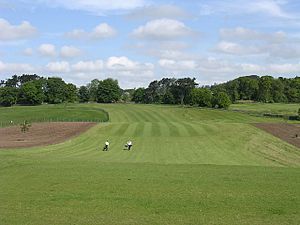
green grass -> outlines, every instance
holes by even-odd
[[[267,103],[249,103],[245,104],[233,104],[230,106],[230,110],[235,110],[247,112],[257,114],[269,113],[273,114],[290,115],[297,115],[300,104],[293,104],[275,103],[271,104]]]
[[[91,121],[98,122],[107,121],[108,117],[107,113],[100,109],[92,109],[85,107],[80,107],[84,105],[67,104],[67,105],[62,104],[60,105],[52,105],[30,106],[26,106],[0,107],[0,127],[12,125],[9,121],[13,121],[14,124],[18,124],[26,120],[30,122],[40,122],[55,121],[59,122],[66,121],[75,122],[80,121]]]
[[[283,121],[227,111],[155,105],[87,105],[73,106],[81,110],[96,110],[101,108],[109,112],[110,122],[97,125],[79,137],[57,145],[19,150],[0,150],[0,224],[174,224],[300,224],[300,153],[298,149],[252,126],[251,123]],[[132,152],[122,150],[125,143],[130,138],[134,144]],[[101,151],[106,138],[111,142],[110,152]]]

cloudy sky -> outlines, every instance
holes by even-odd
[[[196,77],[199,84],[210,84],[223,82],[242,75],[254,74],[292,77],[300,74],[300,1],[296,0],[188,0],[184,1],[126,0],[0,0],[0,79],[5,79],[14,74],[33,73],[45,76],[59,76],[70,82],[80,85],[85,84],[95,78],[100,79],[111,77],[118,79],[122,88],[128,88],[148,85],[150,81],[164,77],[181,77],[185,76]]]

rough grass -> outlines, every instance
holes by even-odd
[[[262,114],[265,113],[277,114],[286,115],[297,115],[300,104],[294,104],[274,103],[270,104],[268,103],[248,103],[244,104],[233,104],[230,106],[230,110],[237,110],[252,113]]]
[[[103,108],[110,113],[110,122],[96,126],[81,136],[61,144],[40,148],[34,148],[14,151],[8,150],[0,150],[0,224],[176,224],[299,224],[300,196],[300,154],[298,149],[248,124],[255,122],[272,122],[281,120],[261,118],[235,112],[189,108],[183,108],[175,106],[127,105],[79,105],[78,110]],[[127,139],[132,139],[134,146],[131,152],[122,150]],[[111,142],[110,152],[101,151],[106,138]]]
[[[0,127],[8,126],[21,123],[25,120],[32,122],[47,122],[51,121],[62,122],[97,122],[108,121],[108,117],[107,113],[100,109],[95,108],[91,109],[87,107],[80,107],[84,105],[66,104],[62,104],[58,105],[52,105],[30,106],[26,106],[0,107]],[[14,121],[12,125],[10,121]]]

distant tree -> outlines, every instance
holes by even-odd
[[[212,105],[212,94],[211,90],[204,88],[193,88],[191,92],[191,104],[203,107],[211,107]]]
[[[219,108],[223,108],[227,109],[230,106],[231,102],[229,97],[227,93],[223,92],[219,92],[215,94],[214,94],[212,102],[213,107]]]
[[[177,80],[176,80],[174,84],[172,85],[171,90],[176,102],[181,104],[188,103],[184,101],[189,95],[192,89],[197,85],[195,82],[195,78],[182,78]]]
[[[272,98],[274,102],[286,102],[287,100],[287,99],[284,93],[284,83],[279,79],[273,79],[272,82],[271,92]]]
[[[65,85],[65,101],[68,102],[73,102],[77,101],[78,92],[77,91],[77,87],[73,84],[69,83]]]
[[[145,88],[139,88],[135,90],[133,94],[132,99],[135,103],[145,103]]]
[[[121,95],[121,98],[122,102],[126,102],[124,103],[129,102],[130,102],[131,98],[130,92],[124,91],[123,91]]]
[[[45,96],[42,87],[42,83],[36,80],[34,80],[23,84],[20,88],[19,94],[19,98],[18,102],[24,104],[37,105],[42,104],[43,100],[44,102]]]
[[[161,99],[159,93],[159,82],[156,80],[150,83],[148,87],[145,91],[145,102],[148,103],[159,103]]]
[[[87,87],[85,86],[81,86],[79,89],[78,94],[79,102],[88,102],[90,98],[89,92]]]
[[[18,90],[16,88],[7,86],[8,87],[1,87],[0,90],[0,105],[8,107],[8,106],[12,106],[12,105],[16,104],[17,100]]]
[[[175,104],[175,100],[173,95],[171,91],[169,90],[167,90],[163,96],[162,99],[162,103],[167,104]]]
[[[46,92],[46,98],[49,103],[54,104],[63,103],[66,99],[66,84],[61,78],[55,77],[50,77],[52,78],[48,78],[46,86],[45,94]]]
[[[241,77],[237,79],[239,83],[239,91],[238,89],[239,95],[239,99],[244,100],[258,100],[259,78],[260,79],[259,77],[255,75],[253,75],[249,76]]]
[[[12,87],[17,88],[19,85],[19,79],[17,75],[13,75],[12,78],[7,79],[6,83],[5,84],[6,87]]]
[[[0,80],[0,87],[4,87],[6,82],[4,81],[6,80]]]
[[[95,79],[91,81],[87,86],[89,93],[91,102],[92,101],[97,101],[97,94],[98,88],[100,81],[97,79]]]
[[[238,100],[239,100],[239,81],[237,80],[232,80],[234,81],[229,81],[226,85],[226,89],[229,96],[232,102],[234,102]]]
[[[135,89],[127,89],[120,91],[122,92],[121,96],[121,100],[124,102],[128,102],[132,101],[133,94],[135,91]]]
[[[116,102],[120,99],[121,95],[121,90],[118,84],[118,81],[110,78],[104,80],[99,82],[97,93],[97,102],[102,103],[111,103]]]
[[[35,74],[23,74],[23,75],[18,77],[18,78],[20,85],[21,86],[26,83],[32,81],[43,79],[45,79]]]
[[[159,89],[158,87],[158,92],[160,96],[164,96],[167,92],[171,93],[170,92],[171,87],[175,84],[176,80],[175,78],[162,78],[158,83]]]
[[[273,77],[269,76],[264,76],[260,78],[259,83],[259,90],[258,97],[259,101],[264,102],[273,102],[273,99],[271,91],[272,87],[273,79]]]

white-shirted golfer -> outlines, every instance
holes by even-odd
[[[129,140],[127,143],[128,150],[131,150],[132,145],[132,141]]]
[[[108,139],[105,143],[105,145],[103,149],[103,151],[108,151],[109,147],[109,144]]]

